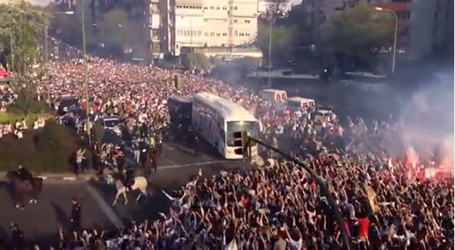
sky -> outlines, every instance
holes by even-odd
[[[53,1],[54,0],[27,0],[30,2],[35,5],[37,5],[44,6]],[[301,0],[290,0],[291,3],[293,3],[293,5],[299,4],[303,1]]]

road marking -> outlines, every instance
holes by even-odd
[[[89,185],[86,186],[88,191],[98,204],[100,208],[102,211],[115,226],[122,229],[124,228],[124,226],[121,220],[115,213],[111,207],[106,202],[96,189]]]
[[[176,164],[172,165],[158,166],[158,170],[169,169],[175,169],[192,166],[199,166],[203,165],[219,163],[222,163],[233,162],[228,160],[224,160],[222,161],[211,161],[195,163],[185,164],[178,165]]]
[[[176,151],[172,146],[165,144],[163,144],[161,145],[167,148],[172,151]],[[177,164],[173,161],[167,158],[168,159],[164,159],[168,161],[172,164],[172,166],[176,166],[179,164]]]

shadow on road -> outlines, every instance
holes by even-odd
[[[69,224],[69,219],[68,217],[62,208],[53,202],[51,202],[51,205],[54,210],[54,211],[56,218],[57,222],[64,228],[68,228]]]

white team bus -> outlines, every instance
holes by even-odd
[[[258,139],[262,126],[261,122],[250,113],[242,106],[223,98],[207,92],[203,92],[193,96],[192,123],[193,127],[199,130],[202,137],[209,143],[216,148],[221,155],[227,159],[240,159],[243,157],[241,147],[241,137],[238,136],[238,132],[247,131],[248,135]],[[256,143],[251,143],[251,156],[256,157],[258,152]]]

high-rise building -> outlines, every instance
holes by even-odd
[[[409,60],[420,60],[436,53],[442,54],[445,53],[453,55],[454,35],[454,0],[326,0],[322,1],[316,0],[305,0],[302,3],[309,12],[313,14],[316,23],[328,20],[338,11],[353,7],[357,4],[362,3],[366,3],[374,7],[380,7],[395,12],[398,19],[399,30],[398,37],[398,48],[400,52],[400,57]]]
[[[179,55],[182,49],[196,47],[232,47],[250,44],[254,41],[257,32],[258,0],[150,0],[153,1],[158,1],[158,6],[157,13],[150,15],[151,30],[154,34],[155,40],[160,43],[160,47],[161,53],[169,53],[175,55]]]
[[[393,11],[396,13],[399,20],[400,33],[399,38],[399,44],[406,53],[403,58],[411,61],[424,59],[433,55],[443,53],[446,51],[453,55],[453,30],[454,14],[453,10],[454,6],[453,0],[434,0],[430,1],[426,0],[370,0],[370,4],[379,7]]]

